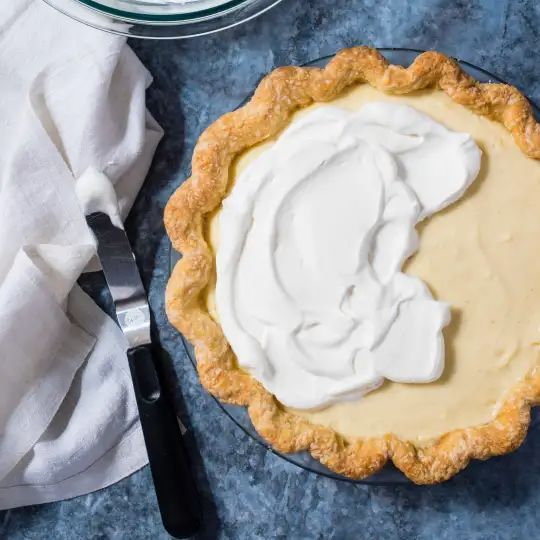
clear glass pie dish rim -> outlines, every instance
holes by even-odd
[[[121,0],[126,4],[132,3],[134,7],[139,6],[138,10],[129,11],[125,9],[120,9],[104,4],[102,0],[42,0],[47,4],[71,18],[84,24],[104,31],[138,38],[157,39],[180,39],[199,36],[213,33],[239,25],[265,12],[281,2],[283,0],[227,0],[221,5],[201,10],[194,10],[188,13],[184,11],[175,13],[170,9],[171,3],[164,0],[163,8],[168,7],[167,11],[156,13],[160,5],[152,4],[152,13],[140,11],[140,7],[144,2],[128,0]]]
[[[245,407],[236,406],[223,403],[217,398],[212,396],[218,405],[233,422],[245,433],[272,453],[291,463],[311,472],[334,479],[357,484],[385,485],[412,484],[405,475],[390,463],[386,464],[382,470],[375,474],[363,479],[355,479],[340,475],[326,468],[306,451],[294,454],[288,454],[280,452],[274,448],[257,433],[250,420]],[[400,48],[377,48],[391,63],[409,65],[416,56],[425,51],[420,49]],[[456,59],[465,71],[481,82],[499,82],[507,84],[503,79],[467,61]],[[196,359],[192,347],[182,334],[181,336],[184,349],[192,365],[196,370]],[[540,424],[540,409],[533,409],[529,429],[529,433],[537,429]],[[310,67],[318,67],[323,66],[335,55],[327,55],[302,65]],[[170,255],[169,260],[171,273],[174,266],[180,257],[169,242]],[[529,99],[535,113],[536,117],[540,119],[540,109],[534,102]],[[250,98],[249,94],[239,106],[241,106]]]

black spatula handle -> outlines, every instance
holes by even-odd
[[[198,495],[188,463],[188,459],[177,418],[173,408],[163,391],[153,358],[151,345],[142,345],[128,350],[128,357],[142,429],[148,454],[149,462],[163,524],[169,534],[177,538],[185,538],[194,534],[200,528],[200,511],[198,501]]]

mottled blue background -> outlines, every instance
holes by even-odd
[[[205,529],[199,538],[242,539],[285,539],[431,538],[508,539],[537,537],[536,509],[540,502],[540,434],[532,435],[516,454],[475,464],[446,484],[432,487],[398,486],[389,487],[354,485],[320,477],[291,465],[263,449],[233,424],[201,388],[183,351],[179,336],[167,325],[163,310],[163,294],[168,272],[167,245],[162,225],[162,210],[169,196],[187,174],[193,145],[203,128],[222,113],[235,107],[253,88],[260,77],[275,66],[302,63],[353,44],[436,49],[482,66],[514,83],[535,100],[540,101],[540,74],[537,63],[540,34],[540,3],[534,0],[464,0],[460,1],[398,0],[285,0],[276,9],[243,26],[208,37],[172,42],[132,42],[134,49],[156,78],[148,96],[149,107],[168,134],[158,150],[152,171],[129,219],[129,232],[150,293],[151,304],[160,326],[161,342],[173,358],[183,394],[186,423],[190,426],[190,448],[204,501]],[[0,537],[12,539],[132,539],[167,538],[161,527],[147,467],[109,489],[69,501],[0,513]]]

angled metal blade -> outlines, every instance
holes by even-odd
[[[106,213],[96,212],[85,217],[97,240],[97,250],[106,280],[114,302],[118,323],[126,337],[130,347],[150,343],[150,314],[147,298],[133,254],[125,231],[114,226]]]

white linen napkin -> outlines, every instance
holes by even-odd
[[[106,34],[74,22],[37,0],[3,1],[0,10],[0,407],[0,509],[64,499],[92,491],[115,482],[144,465],[147,460],[125,355],[126,343],[115,323],[77,286],[76,281],[95,252],[94,242],[75,194],[75,182],[90,166],[105,174],[114,183],[123,219],[127,214],[147,172],[162,131],[145,108],[145,91],[152,79],[123,38]]]

